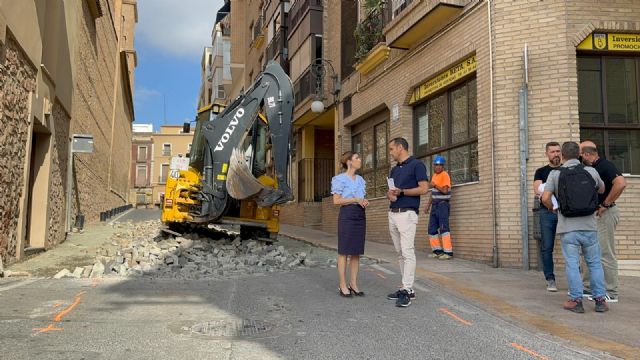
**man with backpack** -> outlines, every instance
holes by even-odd
[[[605,191],[599,196],[597,213],[598,237],[601,249],[601,259],[603,267],[607,292],[606,299],[608,303],[618,303],[618,262],[616,257],[615,240],[614,234],[619,218],[619,212],[615,202],[622,193],[626,186],[626,181],[614,163],[606,159],[600,157],[596,145],[591,141],[583,141],[580,145],[583,163],[594,168],[605,183]],[[587,286],[589,278],[589,271],[583,271],[583,282],[585,285],[585,294],[591,298],[591,289]]]
[[[581,164],[579,160],[580,148],[576,142],[565,142],[561,149],[563,164],[558,170],[554,170],[549,174],[541,200],[547,208],[553,208],[552,195],[557,196],[559,207],[557,233],[561,235],[561,242],[570,297],[564,304],[564,309],[578,313],[584,313],[584,308],[582,303],[583,291],[583,285],[579,269],[581,250],[591,275],[590,285],[596,305],[595,312],[604,312],[609,310],[605,300],[606,292],[605,287],[604,274],[600,258],[600,247],[597,235],[597,222],[595,214],[598,206],[598,193],[605,192],[605,185],[595,169]]]

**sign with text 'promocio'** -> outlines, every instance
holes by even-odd
[[[620,33],[596,33],[594,32],[579,44],[577,50],[598,51],[634,52],[640,52],[640,34]]]
[[[475,54],[436,75],[419,86],[415,88],[409,102],[410,105],[415,103],[429,96],[467,76],[475,72],[477,68],[476,58]]]

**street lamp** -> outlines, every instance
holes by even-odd
[[[316,91],[315,98],[311,105],[312,112],[317,113],[321,113],[325,111],[324,100],[324,83],[323,81],[326,73],[326,69],[329,68],[333,74],[331,77],[333,81],[333,85],[332,94],[334,98],[334,105],[337,101],[337,96],[341,90],[341,86],[339,82],[337,73],[336,73],[331,61],[326,59],[316,58],[311,66],[311,70],[316,80]]]

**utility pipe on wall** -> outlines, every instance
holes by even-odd
[[[522,255],[522,268],[529,271],[529,237],[528,220],[529,216],[528,211],[527,174],[528,148],[528,46],[525,44],[523,53],[524,57],[524,75],[523,84],[519,92],[519,127],[520,149],[520,200]]]
[[[495,183],[496,179],[495,154],[494,143],[495,145],[494,116],[494,97],[493,74],[493,57],[492,8],[492,4],[491,0],[487,0],[488,21],[489,37],[489,65],[490,99],[490,121],[491,127],[490,131],[491,141],[491,156],[492,180],[492,230],[493,234],[492,241],[492,267],[497,268],[499,264],[498,257],[497,234],[497,214],[496,191],[496,187]]]

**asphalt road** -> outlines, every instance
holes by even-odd
[[[261,274],[223,280],[199,281],[142,278],[78,279],[0,279],[0,359],[7,359],[347,359],[583,359],[606,358],[603,354],[574,348],[566,341],[530,331],[489,314],[473,304],[424,279],[416,283],[417,298],[409,308],[396,308],[393,301],[386,300],[386,294],[395,290],[400,277],[393,264],[373,264],[362,266],[359,286],[367,294],[361,298],[341,298],[337,292],[336,269],[326,266],[300,269],[292,272]],[[127,215],[139,222],[150,215],[138,210]]]
[[[318,268],[220,281],[185,281],[144,279],[80,280],[73,279],[53,280],[47,279],[0,282],[0,344],[2,359],[95,359],[110,358],[157,359],[261,359],[276,358],[299,359],[393,359],[397,358],[448,359],[565,359],[598,358],[598,354],[578,353],[559,341],[540,336],[503,321],[428,283],[420,282],[417,287],[418,297],[409,308],[398,308],[383,295],[394,289],[399,277],[384,266],[363,268],[360,287],[368,294],[362,298],[342,298],[338,296],[334,269]]]

